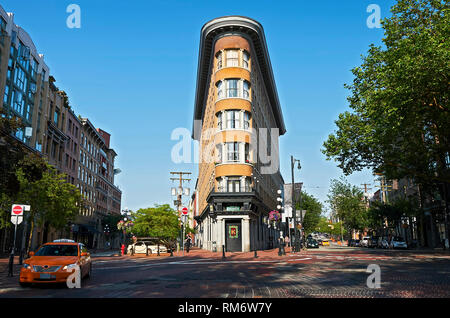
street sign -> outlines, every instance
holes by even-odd
[[[11,222],[15,225],[21,224],[23,220],[23,215],[19,215],[19,216],[12,215],[11,218]]]
[[[22,205],[18,205],[14,204],[15,205],[12,205],[11,215],[17,216],[19,215],[23,215],[23,207]]]
[[[182,210],[182,214],[184,215],[188,215],[188,208],[187,207],[183,207]]]

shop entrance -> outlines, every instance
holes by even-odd
[[[240,219],[239,221],[233,220],[229,220],[231,221],[225,221],[226,249],[227,252],[238,252],[242,251],[242,230]]]

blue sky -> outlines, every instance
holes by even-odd
[[[116,178],[116,183],[123,191],[122,206],[135,210],[155,204],[172,203],[170,171],[189,171],[194,173],[190,186],[194,188],[198,167],[194,164],[176,164],[171,161],[171,150],[176,142],[169,139],[174,128],[184,127],[191,130],[195,91],[200,31],[204,23],[216,17],[227,15],[241,15],[250,17],[260,22],[264,28],[287,131],[280,139],[280,154],[281,172],[286,182],[290,182],[290,154],[301,160],[303,170],[296,170],[296,182],[304,181],[305,190],[324,202],[331,178],[338,178],[342,174],[333,161],[326,161],[320,150],[328,135],[334,131],[338,114],[348,109],[346,98],[349,93],[342,85],[352,82],[351,69],[360,64],[362,54],[366,53],[370,43],[380,44],[383,36],[382,29],[368,28],[366,21],[370,14],[365,10],[372,2],[380,6],[382,19],[387,16],[394,1],[381,0],[321,1],[295,1],[251,0],[235,2],[209,0],[185,1],[170,1],[42,0],[38,1],[18,0],[0,0],[4,10],[15,13],[15,22],[30,34],[39,52],[43,54],[58,87],[66,91],[76,113],[88,118],[98,127],[112,133],[111,144],[118,154],[115,165],[123,171]],[[81,29],[71,29],[66,26],[66,7],[73,2],[81,7]],[[374,178],[368,171],[348,176],[349,181],[358,186],[362,183],[371,183],[374,190]]]

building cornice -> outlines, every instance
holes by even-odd
[[[256,21],[247,17],[237,16],[226,16],[211,20],[202,27],[201,34],[198,63],[197,78],[194,113],[194,123],[193,127],[192,138],[200,140],[201,128],[196,122],[202,119],[208,91],[208,79],[211,74],[211,70],[212,56],[215,42],[221,35],[230,34],[245,34],[251,41],[255,50],[254,55],[257,59],[265,84],[272,110],[274,114],[277,126],[280,130],[280,135],[283,135],[286,131],[271,64],[267,46],[262,25]]]

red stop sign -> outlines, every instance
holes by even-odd
[[[182,214],[185,215],[189,214],[188,213],[188,210],[185,206],[182,210]]]
[[[18,215],[22,214],[23,210],[24,209],[20,206],[15,206],[12,210],[12,212],[16,215]]]

